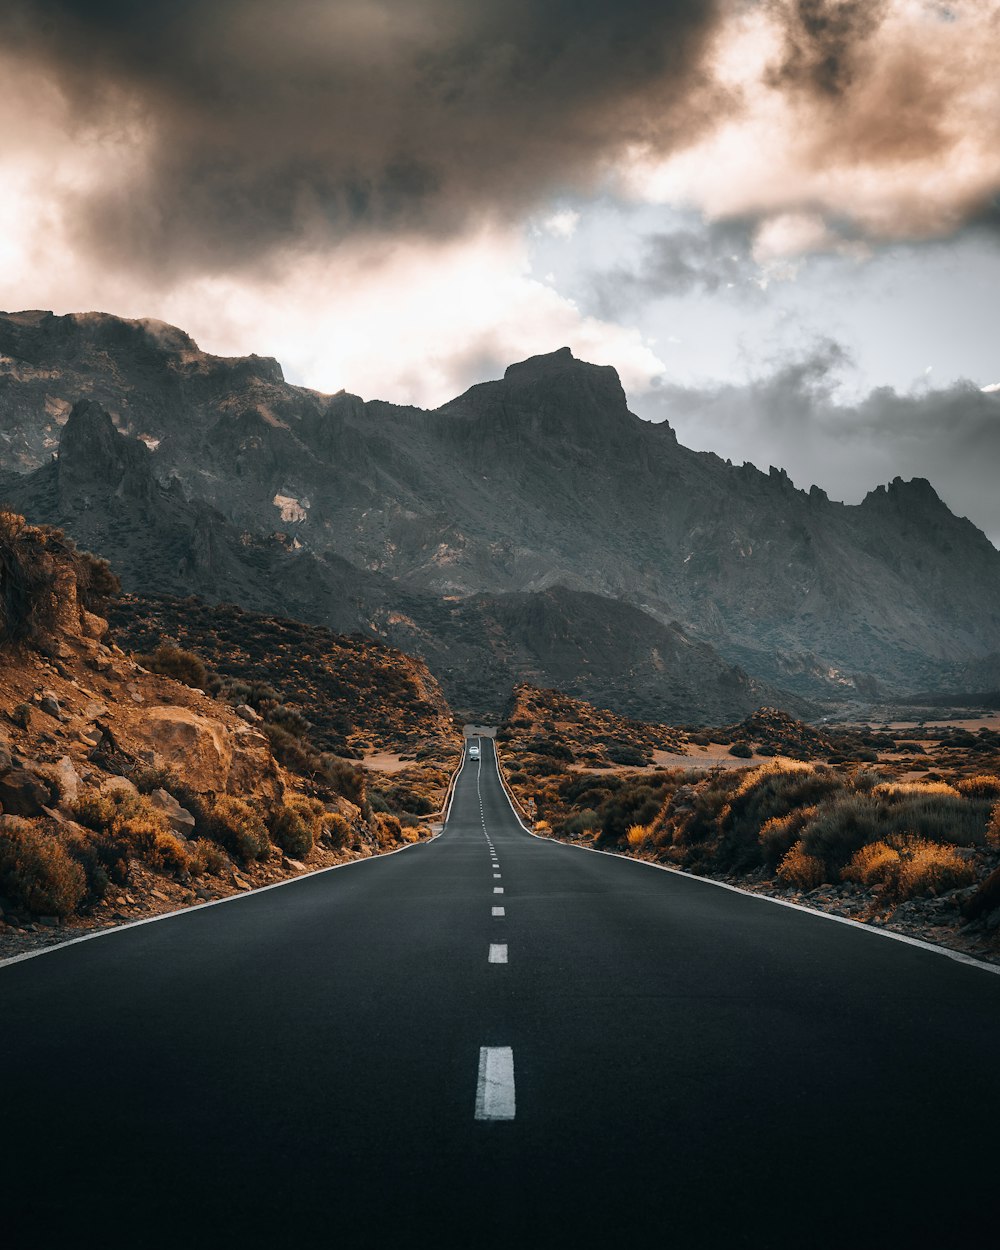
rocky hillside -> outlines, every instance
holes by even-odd
[[[547,768],[555,761],[578,764],[588,768],[613,768],[621,766],[643,766],[651,762],[655,751],[685,754],[687,733],[669,725],[643,723],[601,709],[552,689],[543,689],[520,683],[514,690],[498,736],[505,753],[523,766],[526,760],[534,769],[543,759]]]
[[[230,604],[212,605],[190,598],[125,596],[110,606],[113,637],[130,652],[152,654],[166,641],[194,654],[206,666],[206,682],[214,673],[229,690],[246,688],[247,699],[254,697],[253,685],[266,684],[283,708],[309,720],[309,739],[316,749],[358,758],[368,751],[407,752],[429,747],[444,755],[455,749],[456,737],[452,714],[440,688],[424,664],[368,637],[338,635],[323,627],[246,611]]]
[[[0,512],[0,957],[65,926],[78,929],[108,924],[220,896],[305,870],[405,844],[429,833],[419,815],[439,806],[450,766],[461,756],[457,736],[447,731],[439,696],[427,678],[421,686],[430,736],[420,777],[409,785],[401,773],[390,794],[369,785],[366,772],[312,741],[309,721],[265,682],[248,654],[241,672],[246,681],[210,683],[204,665],[181,648],[160,648],[143,664],[112,641],[105,615],[119,591],[107,565],[80,550],[59,531],[26,525],[17,515]],[[388,683],[392,665],[366,662],[366,646],[355,659],[351,680]],[[411,740],[399,720],[373,727],[370,735],[399,745]],[[360,734],[377,697],[361,689],[351,733]],[[400,695],[399,682],[380,696],[386,703]],[[284,685],[296,690],[302,674],[292,673]],[[403,729],[401,742],[386,736]]]
[[[142,441],[119,432],[108,413],[93,399],[76,403],[60,430],[59,456],[31,473],[9,478],[5,498],[33,521],[65,527],[95,551],[107,555],[129,591],[184,597],[193,592],[210,601],[226,600],[248,609],[327,626],[342,633],[362,631],[427,660],[457,712],[475,718],[499,715],[516,680],[553,684],[624,712],[656,719],[721,719],[742,715],[763,701],[802,702],[763,686],[673,625],[667,626],[627,603],[558,586],[540,592],[446,598],[410,589],[387,575],[358,569],[336,555],[317,555],[284,531],[256,535],[239,529],[208,504],[186,496],[176,477],[163,485],[154,474],[154,455]]]
[[[300,555],[289,567],[291,603],[316,596],[311,618],[344,628],[344,603],[379,600],[388,581],[392,611],[412,617],[418,634],[425,621],[401,605],[399,596],[529,595],[557,586],[626,603],[710,646],[755,677],[809,697],[937,688],[959,666],[1000,651],[1000,554],[970,522],[952,515],[925,480],[878,486],[857,507],[831,502],[821,490],[799,491],[779,468],[764,472],[680,447],[668,425],[648,425],[631,414],[615,370],[577,362],[566,349],[511,366],[502,380],[481,384],[433,413],[345,395],[323,395],[286,384],[274,360],[225,360],[205,355],[183,332],[151,322],[127,322],[100,314],[63,317],[37,312],[0,317],[0,467],[23,473],[44,464],[75,401],[91,397],[109,410],[118,429],[148,445],[148,469],[159,484],[180,491],[198,515],[186,517],[168,567],[233,581],[232,542],[246,542],[259,568],[251,593],[268,582],[277,544]],[[637,692],[651,676],[636,675]]]

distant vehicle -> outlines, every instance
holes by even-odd
[[[477,760],[480,758],[480,746],[472,744],[468,750],[468,756],[470,759]]]

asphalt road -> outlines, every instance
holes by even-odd
[[[959,1246],[997,1225],[1000,977],[888,939],[630,862],[532,838],[519,827],[499,786],[491,743],[484,739],[482,767],[466,763],[444,835],[430,843],[0,968],[0,1241],[7,1247],[172,1246]],[[506,947],[507,962],[491,962],[491,948]]]

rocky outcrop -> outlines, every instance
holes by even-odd
[[[282,786],[266,737],[248,726],[232,729],[222,721],[176,706],[149,707],[146,718],[146,731],[157,764],[183,771],[187,784],[194,790],[204,793],[240,795],[254,793],[269,801],[281,798]]]

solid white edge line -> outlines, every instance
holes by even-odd
[[[255,895],[290,885],[338,870],[384,860],[396,854],[425,846],[443,835],[439,833],[419,842],[407,845],[388,852],[321,868],[260,887],[218,899],[85,934],[70,940],[0,960],[0,969],[94,939],[111,936],[153,923],[194,914],[214,906],[238,902]]]
[[[463,743],[462,761],[458,768],[443,827],[441,831],[418,843],[408,844],[393,851],[316,869],[300,875],[232,895],[100,930],[93,931],[71,939],[0,960],[0,969],[61,950],[87,941],[110,936],[153,923],[189,915],[217,905],[236,902],[254,895],[285,886],[329,872],[387,858],[398,853],[426,845],[442,836],[446,829],[460,778],[466,762],[466,749]]]
[[[862,932],[913,946],[995,975],[1000,975],[1000,965],[988,963],[959,951],[890,930],[833,914],[785,899],[755,892],[732,884],[694,875],[677,868],[634,858],[630,856],[564,842],[537,834],[523,823],[507,790],[507,785],[500,770],[497,746],[493,741],[494,755],[502,790],[514,816],[521,828],[532,837],[547,844],[561,846],[567,849],[608,856],[617,860],[670,873],[686,880],[731,891],[760,901],[793,909],[818,918],[850,926]]]
[[[479,1065],[475,1110],[475,1119],[483,1121],[509,1121],[515,1119],[516,1107],[512,1047],[481,1047]]]

